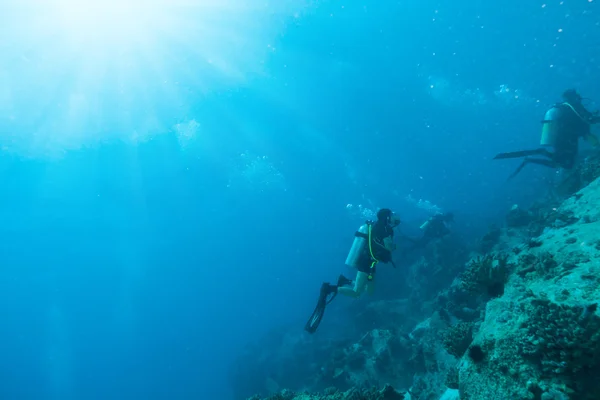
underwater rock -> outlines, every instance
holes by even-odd
[[[455,389],[447,389],[446,391],[439,400],[460,400],[460,397],[459,390]]]
[[[437,310],[434,304],[426,300],[436,298],[438,293],[450,286],[457,275],[464,269],[464,264],[469,260],[469,253],[464,242],[455,236],[449,235],[442,240],[432,243],[424,250],[422,255],[409,266],[405,285],[409,288],[410,311],[407,315],[425,318]],[[414,325],[415,321],[410,321]]]
[[[517,228],[527,226],[534,221],[534,216],[532,212],[524,209],[515,204],[510,210],[506,217],[506,221],[507,227],[512,228]]]
[[[556,210],[557,214],[576,216],[577,222],[547,230],[538,239],[539,247],[525,249],[518,255],[513,255],[508,262],[516,264],[515,272],[506,279],[504,294],[486,303],[485,319],[475,334],[471,348],[478,345],[484,356],[477,362],[470,357],[464,356],[459,367],[459,389],[463,399],[501,400],[511,398],[560,399],[574,398],[588,400],[600,398],[600,385],[595,377],[600,376],[600,316],[597,305],[600,294],[600,243],[597,237],[600,230],[600,216],[600,183],[596,182],[581,191],[578,199],[569,198]]]
[[[390,385],[386,385],[380,392],[380,395],[378,399],[383,400],[404,400],[405,396],[404,393],[401,393],[396,390]]]
[[[440,332],[443,332],[449,325],[442,319],[438,313],[434,313],[434,315],[421,323],[416,327],[410,335],[414,338],[413,343],[414,352],[411,359],[413,363],[411,366],[413,372],[413,377],[412,386],[410,390],[412,399],[427,398],[439,398],[446,391],[448,383],[448,378],[457,362],[457,358],[446,351],[440,339]]]
[[[569,198],[559,207],[559,211],[566,214],[569,214],[581,223],[592,223],[600,220],[600,180],[596,180],[588,186],[578,192],[577,195]]]
[[[497,227],[492,226],[494,227],[490,227],[489,231],[482,237],[480,245],[480,252],[485,253],[491,252],[494,248],[500,241],[502,234],[502,230]]]
[[[567,176],[562,180],[556,189],[557,194],[564,197],[570,196],[574,193],[593,182],[595,180],[600,177],[600,155],[594,154],[586,158],[576,166],[573,170],[566,173]]]
[[[347,346],[351,345],[351,341],[342,339],[336,340],[321,340],[304,335],[296,329],[279,328],[272,331],[258,342],[248,346],[239,355],[237,361],[231,366],[230,377],[235,399],[241,399],[257,393],[263,396],[277,391],[284,387],[299,388],[305,387],[308,378],[313,380],[322,373],[322,366],[331,361],[335,352],[331,349],[343,349]]]
[[[410,345],[389,330],[375,329],[368,332],[356,343],[335,351],[332,358],[325,363],[315,385],[318,389],[333,386],[344,391],[353,387],[365,387],[375,384],[381,386],[390,381],[399,384],[409,386],[411,382],[401,371],[409,370],[408,362],[413,351]]]
[[[408,328],[413,326],[417,322],[411,318],[410,305],[407,299],[398,299],[394,300],[373,301],[366,304],[364,311],[360,311],[356,317],[356,323],[358,326],[371,328],[375,326],[381,329],[402,329],[406,326]]]
[[[264,398],[255,395],[247,400],[405,400],[405,393],[399,391],[390,385],[386,385],[381,389],[374,388],[361,390],[354,388],[344,391],[338,391],[334,389],[327,390],[326,393],[321,394],[295,393],[291,391],[285,390],[277,394]]]

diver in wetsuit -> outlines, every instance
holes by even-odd
[[[420,229],[424,232],[420,239],[409,239],[414,243],[405,251],[409,252],[417,249],[426,247],[431,241],[442,238],[450,233],[449,225],[454,221],[454,214],[449,212],[450,213],[440,213],[433,216],[420,226]]]
[[[591,125],[600,122],[600,116],[587,110],[582,103],[582,98],[576,90],[570,89],[562,94],[564,102],[556,104],[547,111],[542,122],[543,126],[541,140],[541,144],[544,148],[533,150],[497,154],[493,159],[502,159],[526,157],[518,168],[509,178],[510,179],[517,175],[527,164],[536,164],[554,168],[570,169],[574,166],[576,157],[578,153],[579,139],[584,138],[595,146],[599,145],[598,140],[591,132]],[[554,151],[552,152],[545,147],[552,147]],[[539,156],[542,158],[528,158],[532,156]]]
[[[357,269],[356,279],[353,281],[340,274],[336,286],[327,282],[322,284],[319,298],[316,308],[305,326],[305,330],[313,334],[318,327],[323,317],[326,305],[330,303],[338,293],[349,297],[358,298],[365,290],[372,293],[376,266],[379,262],[390,263],[395,266],[392,260],[392,252],[397,248],[393,241],[394,233],[393,229],[401,223],[399,219],[390,209],[380,209],[377,214],[377,222],[367,221],[355,234],[355,239],[346,260],[346,264]]]

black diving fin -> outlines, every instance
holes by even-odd
[[[323,283],[321,287],[320,294],[317,304],[313,313],[307,322],[304,329],[311,334],[315,333],[324,315],[325,309],[328,304],[336,297],[337,293],[336,287],[327,283]],[[332,296],[328,298],[331,294]]]
[[[524,167],[528,164],[529,160],[527,159],[525,159],[513,173],[508,177],[507,181],[509,181],[511,180],[519,174]]]
[[[494,160],[499,159],[507,159],[518,158],[536,155],[546,155],[547,151],[547,150],[542,148],[540,149],[530,150],[510,152],[502,153],[498,154],[493,158]]]

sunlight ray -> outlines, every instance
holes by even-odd
[[[9,83],[0,92],[0,109],[11,115],[10,125],[26,133],[17,134],[0,133],[0,146],[48,150],[52,148],[67,150],[115,139],[140,141],[148,134],[195,117],[186,114],[193,104],[212,92],[225,88],[247,84],[251,78],[264,76],[264,62],[270,55],[269,44],[282,28],[282,21],[291,17],[306,4],[306,0],[295,0],[276,2],[229,0],[210,1],[200,0],[9,0],[13,6],[0,5],[6,24],[0,24],[0,34],[13,38],[12,44],[1,43],[0,78]]]

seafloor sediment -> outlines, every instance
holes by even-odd
[[[254,373],[259,375],[264,367],[264,386],[272,393],[268,400],[442,399],[485,400],[529,399],[541,400],[564,399],[600,399],[600,313],[596,305],[600,300],[600,180],[596,180],[559,203],[542,202],[526,210],[516,206],[508,212],[505,227],[493,229],[480,242],[479,253],[468,253],[468,261],[456,267],[463,254],[449,254],[443,248],[413,266],[419,273],[413,274],[412,288],[419,287],[420,292],[412,298],[370,303],[358,319],[368,318],[368,326],[377,326],[351,342],[345,339],[318,342],[300,335],[283,334],[282,351],[275,355],[254,358]],[[430,282],[418,281],[424,276],[449,284],[442,288],[429,286]],[[280,390],[283,386],[322,394],[298,393]],[[416,301],[422,305],[414,312]],[[316,348],[314,355],[306,349]],[[436,295],[426,295],[434,290]]]

